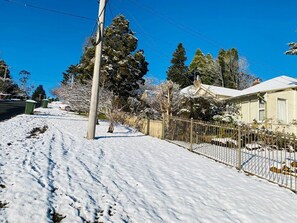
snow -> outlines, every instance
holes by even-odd
[[[51,103],[48,109],[42,108],[36,109],[35,115],[21,115],[9,120],[0,123],[0,184],[5,185],[0,191],[0,201],[9,203],[6,208],[0,209],[0,222],[48,222],[53,210],[66,217],[62,222],[92,222],[96,221],[109,222],[284,222],[296,222],[295,214],[297,210],[297,196],[288,190],[255,177],[246,176],[244,173],[188,151],[174,144],[144,135],[128,127],[117,125],[113,134],[106,133],[109,123],[101,122],[96,131],[97,138],[93,140],[85,139],[87,124],[87,118],[57,109],[59,104]],[[32,136],[32,129],[38,127],[47,131]]]
[[[239,90],[227,88],[210,85],[203,84],[202,83],[201,88],[207,91],[211,92],[216,95],[231,97],[240,95],[241,93],[241,91]],[[180,94],[181,94],[187,97],[192,97],[197,96],[199,95],[196,95],[199,90],[200,89],[194,86],[195,85],[191,85],[182,89],[181,88]]]
[[[197,93],[199,89],[198,89],[193,85],[189,85],[191,86],[186,87],[182,89],[181,88],[180,94],[186,97],[192,97],[196,96],[196,92]]]
[[[260,92],[265,92],[273,90],[279,90],[284,89],[297,87],[297,79],[295,78],[290,77],[286,76],[281,76],[274,78],[261,83],[243,90],[241,92],[241,96],[246,95],[252,94]]]
[[[237,96],[241,94],[241,91],[239,90],[228,88],[215,86],[203,84],[201,85],[204,86],[207,90],[212,92],[217,95],[226,96],[230,97]]]
[[[217,95],[231,97],[239,97],[252,94],[276,90],[280,90],[290,88],[296,88],[297,86],[297,79],[295,78],[290,77],[286,76],[281,76],[274,78],[253,86],[243,90],[239,90],[221,87],[203,84],[200,87]],[[181,90],[181,94],[186,96],[188,97],[192,97],[196,95],[199,90],[193,85],[191,85]]]
[[[36,101],[32,100],[26,100],[26,102],[34,103],[38,103]]]

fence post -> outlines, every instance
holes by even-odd
[[[242,163],[241,158],[241,151],[242,153],[241,148],[242,150],[241,145],[241,131],[242,131],[240,126],[238,126],[238,143],[237,141],[238,145],[236,146],[238,146],[237,161],[237,169],[240,170],[241,170],[241,161]]]
[[[161,139],[164,140],[165,138],[165,123],[166,119],[165,121],[166,116],[165,118],[165,113],[162,113],[162,130]]]
[[[192,153],[193,149],[193,118],[191,118],[190,127],[190,147],[189,149]]]
[[[151,119],[147,118],[147,128],[146,135],[149,135],[150,133],[150,120]]]

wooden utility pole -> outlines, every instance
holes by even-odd
[[[96,49],[95,56],[94,69],[92,85],[91,100],[89,114],[88,124],[87,139],[94,139],[95,137],[96,126],[97,116],[97,112],[99,96],[99,82],[100,72],[102,53],[103,39],[104,25],[106,0],[100,0],[99,6],[98,19],[98,26],[96,40]]]

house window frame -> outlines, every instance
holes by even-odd
[[[265,102],[264,100],[259,98],[258,101],[258,121],[260,122],[264,122],[266,117],[265,118]],[[263,120],[260,120],[260,112],[263,112],[264,113],[263,116]],[[263,105],[263,107],[261,106],[259,105]]]
[[[276,118],[278,123],[281,124],[288,124],[288,99],[284,98],[278,98],[280,97],[276,98]],[[285,101],[285,120],[280,120],[279,118],[279,114],[278,101]]]

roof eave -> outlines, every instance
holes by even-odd
[[[297,89],[297,86],[293,87],[282,88],[269,90],[264,91],[260,91],[247,94],[237,96],[229,98],[227,99],[238,99],[238,98],[250,96],[261,93],[266,93],[270,92],[269,93],[282,90],[293,89],[291,90]]]

